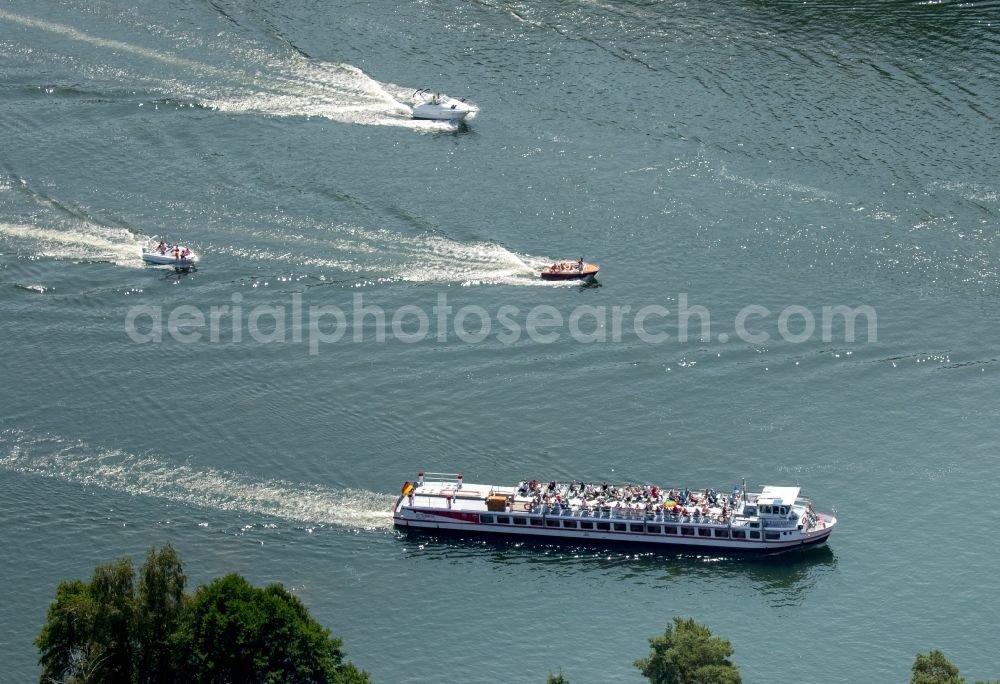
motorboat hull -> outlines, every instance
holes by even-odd
[[[584,264],[582,271],[575,268],[568,270],[552,270],[552,267],[547,268],[540,273],[543,280],[559,281],[564,280],[575,280],[592,278],[596,276],[600,269],[598,264]]]
[[[426,120],[463,121],[473,115],[473,112],[467,109],[452,109],[439,105],[423,104],[413,108],[412,118]]]
[[[142,258],[145,263],[152,265],[162,265],[171,266],[177,268],[191,268],[196,266],[198,259],[193,252],[185,257],[174,257],[172,253],[161,254],[155,251],[151,251],[144,249],[142,253]]]
[[[429,94],[425,91],[417,91],[418,101],[412,108],[412,115],[413,119],[448,121],[457,122],[470,120],[475,117],[479,110],[478,106],[460,99],[456,99],[443,94],[438,95],[430,99],[425,99]]]

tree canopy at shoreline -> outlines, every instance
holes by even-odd
[[[159,550],[151,549],[137,577],[130,559],[126,558],[96,567],[89,583],[77,580],[60,583],[37,642],[42,669],[41,682],[150,684],[173,682],[323,682],[333,684],[368,684],[368,675],[345,660],[341,641],[311,617],[301,601],[278,584],[258,589],[238,574],[231,574],[198,588],[193,594],[185,594],[186,578],[177,552],[168,545]]]
[[[652,684],[742,684],[738,668],[727,659],[733,652],[733,648],[729,641],[713,636],[708,628],[689,619],[674,617],[672,625],[668,625],[663,635],[650,638],[651,653],[647,657],[636,660],[634,664]]]
[[[918,653],[913,664],[910,684],[965,684],[965,679],[959,675],[959,668],[950,662],[940,650],[934,649],[926,655]],[[988,682],[977,681],[976,684],[1000,684],[1000,680],[992,683]]]

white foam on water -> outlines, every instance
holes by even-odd
[[[435,234],[409,235],[385,229],[373,229],[341,224],[288,225],[278,217],[264,221],[281,227],[246,229],[241,221],[261,222],[262,217],[229,216],[225,222],[215,222],[217,230],[230,232],[235,241],[223,240],[198,243],[197,247],[206,265],[215,257],[224,256],[251,263],[271,263],[303,268],[330,270],[376,278],[381,281],[404,281],[421,283],[502,284],[521,286],[553,286],[551,282],[541,280],[538,273],[553,261],[548,258],[515,253],[496,243],[486,242],[465,243]],[[13,253],[26,253],[32,257],[85,262],[107,262],[126,267],[142,268],[141,247],[152,246],[153,242],[124,228],[111,228],[79,220],[56,221],[48,226],[0,222],[0,245],[9,243]]]
[[[397,249],[402,262],[398,272],[402,279],[417,282],[460,282],[464,284],[478,284],[482,283],[523,285],[544,283],[539,277],[539,272],[552,261],[547,259],[516,254],[495,243],[463,243],[437,236],[427,236],[398,243]]]
[[[0,431],[0,443],[8,447],[0,457],[0,468],[14,472],[51,478],[138,496],[147,496],[214,510],[252,513],[311,524],[327,524],[359,529],[383,530],[391,528],[393,495],[355,489],[339,489],[273,479],[260,479],[234,472],[175,463],[152,454],[142,455],[130,454],[120,450],[96,449],[81,441],[69,441],[56,437],[34,438],[14,430]]]
[[[86,64],[73,57],[62,60],[68,68],[74,68],[89,76],[113,81],[139,83],[168,97],[189,100],[207,108],[233,113],[257,113],[274,116],[319,117],[345,123],[406,127],[422,131],[453,131],[457,125],[448,122],[413,120],[410,107],[396,99],[387,88],[353,65],[310,60],[297,52],[276,57],[248,41],[226,47],[227,38],[202,48],[224,50],[219,56],[225,64],[221,66],[176,55],[171,49],[159,50],[97,35],[63,24],[0,10],[0,19],[31,29],[52,34],[97,48],[95,58],[114,59],[118,53],[168,66],[171,72],[171,78],[137,72],[135,63],[126,70],[119,65],[101,62]],[[147,25],[139,27],[146,35],[170,36],[170,31]]]
[[[67,38],[111,51],[125,52],[140,57],[161,62],[176,67],[194,69],[212,69],[196,62],[158,51],[116,40],[92,36],[85,32],[66,25],[0,10],[0,20],[9,21],[25,27],[57,34]]]
[[[204,245],[204,254],[219,253],[250,261],[273,262],[303,267],[336,269],[343,272],[379,276],[385,279],[424,283],[433,282],[473,284],[550,285],[539,278],[540,271],[551,263],[550,259],[514,253],[500,245],[486,242],[464,243],[436,235],[410,236],[387,230],[372,230],[348,226],[316,227],[294,241],[288,241],[284,234],[267,235],[257,232],[254,238],[283,241],[281,253],[271,248],[249,245]]]
[[[12,241],[17,249],[24,248],[30,251],[33,256],[64,260],[109,262],[124,266],[141,267],[141,246],[145,242],[127,230],[106,227],[80,222],[61,229],[54,227],[40,227],[24,224],[0,223],[0,242]]]

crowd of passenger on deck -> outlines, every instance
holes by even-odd
[[[730,517],[741,495],[739,488],[734,488],[728,495],[709,488],[698,491],[692,491],[686,488],[674,488],[664,490],[654,485],[628,485],[591,484],[575,481],[568,484],[552,481],[545,483],[534,480],[522,480],[517,486],[517,495],[523,499],[528,498],[531,506],[546,506],[550,509],[564,510],[569,509],[579,510],[585,514],[589,512],[612,512],[639,515],[661,514],[682,517],[706,518],[725,523]]]

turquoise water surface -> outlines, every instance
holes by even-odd
[[[1000,609],[994,574],[998,426],[997,307],[1000,247],[1000,4],[993,2],[468,2],[368,3],[10,0],[0,7],[0,518],[3,522],[0,680],[37,679],[36,637],[59,580],[87,577],[96,564],[170,542],[181,552],[192,586],[233,570],[258,584],[281,581],[344,641],[349,657],[381,682],[540,682],[560,668],[573,683],[643,681],[632,664],[674,615],[691,616],[731,642],[745,682],[906,682],[915,653],[940,647],[969,680],[1000,677],[993,650]],[[526,478],[717,486],[794,485],[841,521],[827,548],[770,560],[403,537],[392,530],[390,508],[399,487],[419,470],[462,472],[468,481],[510,484]],[[409,119],[404,100],[420,87],[475,100],[483,113],[465,127]],[[139,248],[162,238],[192,245],[203,267],[187,275],[141,265]],[[541,267],[581,256],[602,266],[598,281],[585,287],[540,282]],[[833,310],[856,311],[854,335]]]

